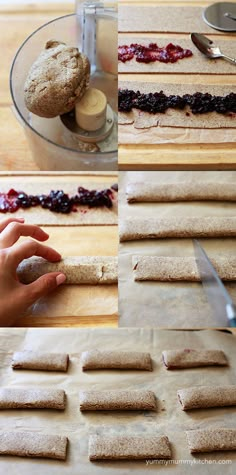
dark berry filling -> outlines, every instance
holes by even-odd
[[[231,113],[236,114],[236,94],[232,92],[226,96],[214,96],[208,93],[203,93],[197,92],[194,94],[186,94],[182,96],[176,95],[172,95],[168,96],[163,93],[163,91],[152,93],[143,94],[139,91],[135,92],[127,89],[125,90],[119,90],[118,106],[120,112],[129,112],[134,108],[154,114],[157,113],[165,113],[168,108],[183,110],[187,105],[193,114],[201,114],[211,112],[216,112],[222,114]]]
[[[37,206],[40,206],[53,212],[67,214],[71,212],[76,212],[79,205],[85,205],[90,208],[99,207],[104,207],[111,208],[113,205],[113,201],[114,197],[113,192],[117,190],[109,188],[100,191],[96,190],[88,190],[82,187],[78,187],[78,193],[71,197],[62,190],[52,191],[47,195],[29,195],[22,191],[18,191],[11,189],[6,193],[0,193],[0,213],[14,212],[21,208],[29,208]]]
[[[184,49],[178,45],[175,45],[171,43],[164,47],[160,47],[155,43],[151,43],[147,46],[139,44],[131,44],[130,46],[124,45],[118,47],[118,60],[124,63],[135,58],[137,62],[148,63],[157,61],[165,63],[174,63],[181,59],[192,56],[193,55],[192,51],[188,49]]]

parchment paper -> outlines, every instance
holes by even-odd
[[[9,213],[0,213],[0,219],[10,216],[19,217],[23,217],[31,224],[55,226],[96,225],[112,225],[117,224],[117,193],[113,191],[113,207],[109,209],[105,207],[99,208],[90,208],[87,206],[77,206],[77,212],[72,212],[68,214],[58,213],[52,212],[39,206],[27,209],[20,208],[18,211],[13,214]],[[114,184],[112,181],[109,186],[106,182],[102,183],[96,183],[82,180],[82,182],[78,176],[78,184],[67,182],[65,177],[65,184],[61,183],[52,178],[50,183],[40,182],[34,182],[34,178],[32,177],[31,183],[22,181],[22,185],[20,186],[12,183],[10,178],[8,182],[0,183],[0,192],[7,192],[12,188],[16,189],[16,191],[23,191],[29,194],[49,194],[51,190],[62,190],[70,195],[76,195],[78,186],[82,186],[90,190],[95,189],[100,190],[105,189]]]
[[[65,411],[24,410],[0,411],[1,430],[32,431],[39,433],[48,433],[66,435],[69,439],[68,457],[66,462],[38,459],[28,459],[5,456],[0,458],[0,474],[19,475],[63,475],[102,475],[107,474],[127,475],[131,473],[146,475],[151,472],[182,475],[189,474],[190,465],[146,465],[146,461],[132,462],[102,462],[92,463],[88,461],[88,439],[90,434],[104,433],[113,435],[134,433],[139,434],[167,434],[172,444],[173,458],[187,460],[193,463],[199,460],[232,460],[232,465],[224,465],[224,472],[230,475],[235,473],[236,452],[227,452],[197,455],[193,457],[189,452],[184,431],[189,429],[222,427],[235,428],[236,422],[236,411],[233,407],[190,411],[186,413],[182,411],[176,395],[178,389],[195,385],[218,385],[235,384],[236,374],[236,353],[235,336],[217,331],[166,331],[155,329],[103,330],[89,329],[82,330],[72,329],[0,329],[0,364],[1,386],[31,387],[35,385],[40,388],[50,387],[63,388],[67,394],[67,406]],[[81,414],[79,408],[79,389],[114,389],[118,388],[123,389],[152,389],[158,397],[158,413],[106,412]],[[79,359],[82,351],[96,348],[137,351],[150,351],[154,364],[154,372],[130,371],[91,371],[86,373],[81,371]],[[184,370],[166,371],[161,362],[161,352],[165,349],[178,348],[191,347],[210,349],[222,349],[228,355],[230,366],[223,368],[212,367]],[[69,373],[51,373],[36,371],[13,371],[10,365],[12,353],[19,350],[61,351],[69,352],[70,360]],[[213,473],[205,463],[201,468],[201,473],[206,474]],[[214,465],[214,473],[222,475],[222,465]],[[190,473],[199,474],[199,466],[193,465]]]
[[[202,19],[203,8],[191,6],[178,6],[170,5],[166,6],[158,5],[141,6],[135,5],[123,5],[119,4],[119,12],[118,31],[123,32],[157,32],[172,33],[176,32],[181,33],[191,33],[189,32],[208,33],[219,35],[223,33],[221,31],[210,28]]]
[[[235,65],[222,59],[209,59],[205,56],[197,49],[189,38],[182,38],[170,36],[164,38],[152,37],[147,38],[139,37],[121,36],[119,39],[119,46],[135,44],[135,43],[147,46],[151,43],[156,43],[160,47],[166,47],[171,41],[174,45],[178,45],[185,49],[190,49],[194,55],[187,58],[181,59],[174,63],[164,63],[159,61],[148,63],[138,63],[135,58],[124,63],[121,61],[118,62],[118,69],[119,73],[169,73],[175,74],[182,73],[227,74],[236,74],[236,70]],[[225,54],[232,57],[235,57],[235,46],[233,41],[218,39],[217,43]]]
[[[152,326],[172,328],[189,328],[214,327],[218,325],[207,301],[201,284],[195,283],[181,283],[134,282],[132,268],[132,255],[187,256],[195,256],[191,239],[165,239],[163,240],[149,240],[120,243],[119,254],[119,326],[148,327]],[[125,196],[125,184],[134,181],[153,181],[165,183],[181,182],[194,180],[205,181],[236,182],[236,172],[120,172],[119,197],[119,222],[124,218],[144,216],[149,217],[194,216],[198,217],[209,216],[233,216],[236,212],[235,204],[226,202],[152,203],[141,203],[128,205]],[[231,255],[236,253],[236,239],[202,239],[200,241],[209,256]],[[236,283],[227,283],[226,287],[236,303]]]

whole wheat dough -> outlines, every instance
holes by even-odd
[[[201,279],[196,261],[194,257],[180,257],[158,256],[133,256],[132,259],[133,272],[135,281],[179,281],[200,282]],[[228,256],[226,257],[220,257],[210,258],[213,265],[222,280],[227,281],[236,281],[236,257],[232,256]]]
[[[194,182],[168,183],[168,184],[145,182],[136,182],[128,183],[126,187],[126,195],[128,203],[143,202],[170,202],[203,200],[206,201],[236,201],[236,184],[232,183],[201,182],[192,181]]]
[[[202,386],[186,388],[178,390],[177,394],[178,398],[183,410],[197,409],[204,408],[215,407],[232,406],[236,406],[236,385],[222,386]]]
[[[235,114],[221,114],[216,112],[212,112],[200,114],[193,114],[188,106],[181,110],[169,108],[165,113],[160,113],[152,114],[135,109],[130,112],[119,112],[119,124],[124,125],[133,123],[135,128],[140,129],[146,129],[152,127],[182,127],[206,129],[231,128],[236,128],[236,119]],[[220,86],[216,85],[181,84],[177,84],[153,82],[122,81],[118,83],[121,90],[128,89],[146,94],[163,91],[167,95],[177,95],[182,96],[186,94],[193,94],[197,92],[206,93],[218,96],[226,96],[232,92],[236,93],[236,85],[224,85]]]
[[[171,459],[171,449],[168,437],[164,436],[138,436],[134,435],[124,436],[112,436],[92,435],[89,439],[89,458],[91,461],[96,460],[120,460],[125,459],[129,460],[136,459]]]
[[[216,428],[212,429],[202,429],[192,430],[186,431],[187,440],[189,449],[191,453],[202,452],[222,451],[231,450],[236,450],[236,429]]]
[[[112,369],[126,370],[127,369],[152,371],[152,363],[150,353],[127,351],[118,351],[90,350],[82,353],[81,358],[82,368],[83,370]]]
[[[116,284],[118,276],[117,263],[117,257],[108,256],[104,257],[96,256],[80,256],[78,257],[67,257],[57,263],[51,263],[39,257],[33,257],[23,261],[17,269],[17,274],[20,281],[25,284],[28,284],[34,281],[41,276],[49,272],[63,272],[66,276],[66,284],[89,284],[93,285],[100,284]]]
[[[60,389],[56,389],[18,388],[0,388],[0,410],[5,409],[24,409],[28,408],[39,409],[51,409],[64,410],[65,408],[66,398],[65,391]]]
[[[156,411],[157,405],[155,394],[151,391],[147,390],[112,390],[94,391],[91,390],[87,391],[80,391],[80,407],[81,411],[94,411],[107,410],[111,411],[116,410],[143,410]]]
[[[223,34],[218,30],[213,30],[202,20],[202,7],[188,6],[179,6],[171,5],[171,15],[169,6],[159,5],[156,8],[155,1],[153,5],[135,5],[119,4],[119,14],[118,31],[130,33],[133,32],[154,32],[158,33],[162,32],[167,33],[190,33],[195,31],[200,33]]]
[[[163,363],[167,369],[185,368],[189,368],[211,366],[224,366],[228,365],[228,362],[224,352],[220,350],[212,350],[198,349],[200,350],[186,348],[185,349],[175,350],[163,350],[162,355]]]
[[[24,91],[24,98],[26,106],[29,111],[41,117],[52,118],[61,115],[70,111],[75,107],[76,102],[80,100],[88,87],[90,75],[90,65],[87,57],[79,52],[78,48],[69,46],[59,41],[53,40],[49,40],[45,47],[31,67],[25,82]]]
[[[25,457],[34,457],[47,458],[61,460],[66,460],[66,456],[68,441],[67,437],[54,435],[43,434],[39,434],[35,432],[7,432],[0,432],[0,455],[7,455]]]
[[[20,352],[15,352],[13,356],[12,363],[12,368],[15,369],[34,370],[57,371],[61,371],[66,372],[68,368],[69,358],[68,354],[64,353],[48,353],[37,351],[24,351]]]
[[[121,220],[119,228],[120,241],[127,241],[145,239],[172,238],[200,238],[207,237],[211,238],[222,237],[236,237],[236,217],[230,217],[225,218],[217,217],[183,217],[177,218],[173,217],[169,218],[130,218],[132,217]]]

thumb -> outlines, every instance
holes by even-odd
[[[37,280],[30,284],[26,286],[26,289],[27,299],[30,305],[40,298],[46,296],[46,295],[54,290],[63,283],[65,282],[66,278],[64,274],[56,272],[52,272],[54,273],[48,273],[38,278]]]

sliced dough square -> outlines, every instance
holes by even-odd
[[[180,257],[158,256],[133,256],[132,259],[133,272],[135,281],[161,281],[166,282],[177,281],[200,282],[201,279],[196,260],[194,257]],[[236,281],[236,258],[233,256],[221,256],[219,257],[210,257],[212,263],[221,279],[225,281]]]
[[[120,242],[126,241],[146,239],[173,238],[199,238],[232,237],[236,237],[236,217],[230,217],[225,218],[217,217],[186,217],[177,218],[173,217],[171,218],[127,218],[121,221],[119,228]]]
[[[120,460],[125,459],[129,460],[136,459],[171,459],[171,449],[168,437],[164,436],[136,436],[131,435],[127,436],[102,436],[92,435],[89,439],[89,458],[91,461],[96,460]]]
[[[113,284],[117,282],[118,275],[117,264],[117,257],[109,256],[102,257],[98,256],[79,256],[77,257],[65,257],[62,261],[55,263],[51,263],[39,257],[34,257],[24,260],[20,265],[17,270],[18,277],[21,282],[25,284],[28,284],[34,281],[41,276],[49,272],[63,272],[66,276],[66,284],[89,284],[93,285],[102,284]]]
[[[13,388],[0,388],[0,409],[53,409],[64,410],[65,406],[66,398],[65,391],[60,389],[51,389]]]
[[[152,391],[146,390],[112,390],[92,391],[80,391],[80,407],[81,411],[87,411],[110,410],[112,411],[117,410],[144,410],[157,411],[157,404],[155,395]]]
[[[181,405],[183,410],[198,409],[202,408],[234,406],[236,405],[236,385],[231,385],[227,386],[202,386],[186,388],[178,390],[177,394]]]
[[[190,368],[206,366],[224,366],[228,365],[228,362],[224,352],[220,350],[208,350],[200,349],[202,350],[190,349],[184,349],[180,350],[166,350],[162,352],[162,356],[164,364],[167,369],[184,368]]]
[[[202,429],[186,431],[187,440],[189,449],[191,453],[200,452],[224,451],[231,450],[236,450],[236,429],[216,428],[214,429]]]
[[[12,368],[15,369],[37,370],[54,371],[61,371],[66,372],[68,368],[69,358],[68,354],[62,353],[48,353],[37,351],[24,351],[20,352],[15,352],[13,356],[12,363]]]
[[[152,365],[151,358],[149,353],[140,352],[116,351],[90,350],[82,353],[81,358],[82,368],[83,370],[110,369],[115,369],[124,370],[128,369],[152,371]]]
[[[0,455],[7,455],[25,457],[34,457],[47,458],[61,460],[66,460],[66,456],[68,441],[67,437],[62,436],[38,434],[35,432],[0,432]]]
[[[208,182],[186,182],[177,183],[176,182],[168,183],[136,182],[128,183],[126,187],[126,195],[128,203],[143,202],[167,202],[190,201],[228,201],[232,202],[236,201],[236,184],[232,183]]]

